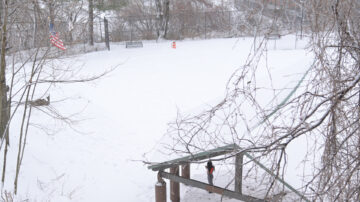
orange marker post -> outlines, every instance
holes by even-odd
[[[172,43],[172,48],[175,49],[176,49],[176,42],[174,40]]]

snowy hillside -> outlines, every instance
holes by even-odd
[[[226,83],[232,73],[243,65],[248,55],[253,39],[239,39],[219,39],[196,41],[177,41],[177,49],[172,49],[169,41],[158,43],[150,41],[144,43],[144,48],[136,49],[125,49],[124,44],[112,44],[111,51],[94,52],[66,59],[65,63],[74,63],[74,68],[83,65],[83,71],[90,75],[118,65],[117,69],[103,79],[87,84],[79,84],[57,87],[49,93],[55,101],[51,104],[64,114],[82,113],[74,117],[80,121],[73,130],[60,123],[50,121],[41,113],[35,112],[34,121],[58,131],[50,135],[40,130],[33,132],[29,138],[20,174],[19,199],[34,201],[80,201],[93,202],[104,201],[108,202],[123,201],[129,202],[154,201],[154,186],[156,182],[156,173],[147,169],[141,160],[159,161],[167,158],[163,156],[157,156],[155,151],[161,146],[157,143],[162,141],[167,128],[167,123],[173,121],[179,111],[183,113],[193,113],[215,103],[224,96]],[[269,55],[268,59],[269,69],[276,71],[279,86],[291,87],[306,69],[311,60],[304,49],[304,41],[295,41],[295,36],[287,36],[278,41],[269,43]],[[186,202],[199,201],[219,201],[220,196],[181,186],[182,200]],[[288,181],[297,188],[301,186],[296,170],[298,163],[289,161]],[[192,177],[205,181],[203,165],[197,165],[192,168]],[[215,175],[215,184],[225,184],[224,169],[219,166]],[[16,145],[11,145],[11,156],[15,155]],[[7,182],[3,188],[12,187],[12,182]],[[264,95],[264,101],[269,102],[272,98]],[[9,165],[9,172],[14,172],[14,165]],[[55,102],[65,97],[70,98],[62,102]]]

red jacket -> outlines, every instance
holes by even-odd
[[[214,167],[211,167],[209,171],[208,169],[209,174],[212,174],[214,170]]]
[[[206,167],[209,174],[212,174],[215,168],[210,161],[206,164],[208,165],[204,167]]]

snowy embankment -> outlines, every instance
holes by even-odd
[[[75,129],[82,133],[77,133],[59,122],[51,121],[38,111],[34,115],[34,122],[59,131],[52,135],[45,134],[42,130],[34,130],[29,137],[19,181],[19,198],[34,201],[115,201],[137,202],[142,201],[154,201],[154,186],[156,182],[156,173],[149,170],[140,160],[144,160],[144,153],[150,162],[167,159],[153,154],[167,129],[167,123],[173,121],[178,111],[189,113],[200,110],[213,104],[224,96],[226,83],[232,73],[243,65],[248,55],[253,39],[240,39],[220,39],[177,42],[177,49],[172,49],[169,42],[145,42],[142,49],[125,49],[123,44],[112,45],[111,51],[103,51],[86,54],[67,59],[66,63],[74,63],[74,68],[83,64],[83,73],[90,75],[118,65],[117,69],[104,78],[93,83],[58,86],[50,91],[52,99],[59,100],[68,97],[64,102],[52,102],[53,107],[65,114],[82,113],[74,118],[83,120],[75,125]],[[276,74],[277,88],[292,87],[307,68],[311,60],[304,49],[303,41],[298,41],[295,48],[295,37],[285,37],[275,44],[270,44],[267,59],[268,68]],[[209,195],[204,191],[186,188],[182,185],[181,189],[183,201],[217,201],[221,196]],[[205,181],[203,165],[194,165],[191,170],[193,178]],[[215,176],[215,184],[225,185],[224,169],[218,165]],[[296,172],[290,172],[288,181],[297,187],[301,186]],[[296,170],[297,163],[293,163],[290,158],[288,170]],[[16,146],[12,144],[10,158],[14,158]],[[8,165],[8,171],[14,173],[14,165]],[[271,102],[271,96],[264,96],[265,102]],[[12,187],[12,182],[7,182],[4,189]]]

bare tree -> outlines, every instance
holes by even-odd
[[[166,37],[168,26],[170,11],[170,0],[155,0],[156,11],[157,21],[157,32],[158,40],[161,39],[166,38]]]
[[[0,124],[0,137],[1,139],[5,139],[5,145],[3,167],[2,182],[4,182],[6,167],[7,148],[9,144],[9,135],[7,131],[6,126],[9,120],[8,114],[9,110],[7,93],[6,77],[5,73],[6,65],[6,52],[7,36],[8,6],[8,2],[9,1],[5,0],[1,2],[2,6],[1,5],[2,10],[1,11],[4,15],[3,14],[2,28],[0,33],[1,43],[0,69]]]
[[[94,5],[93,0],[88,0],[89,7],[88,10],[89,15],[88,19],[89,27],[89,43],[92,47],[94,44],[94,27],[93,29],[94,23]]]
[[[225,144],[235,143],[244,148],[238,152],[247,151],[255,152],[258,159],[265,158],[271,163],[271,170],[278,176],[284,175],[281,169],[285,168],[288,148],[300,137],[308,137],[312,139],[304,164],[311,158],[311,163],[307,163],[313,170],[312,177],[304,176],[304,184],[303,191],[315,201],[358,201],[360,197],[360,167],[359,152],[360,148],[359,111],[359,88],[360,78],[359,67],[360,45],[359,2],[355,0],[308,0],[305,5],[311,23],[310,42],[310,48],[315,56],[313,64],[286,98],[280,103],[272,103],[272,108],[262,105],[257,96],[259,89],[256,83],[256,73],[261,56],[266,49],[264,41],[260,41],[260,45],[252,53],[244,66],[234,73],[228,83],[226,96],[220,103],[205,111],[194,116],[184,116],[180,115],[176,121],[170,125],[169,134],[173,139],[173,144],[166,146],[168,151],[187,155]],[[250,117],[243,112],[251,107],[255,118]],[[268,195],[274,187],[270,185]]]
[[[24,41],[32,39],[27,35],[18,34],[15,41],[12,33],[21,33],[23,27],[32,27],[30,22],[18,20],[27,17],[22,15],[30,13],[35,16],[34,24],[43,19],[45,23],[47,17],[42,16],[41,9],[37,2],[30,2],[27,4],[21,1],[15,1],[1,0],[2,25],[0,35],[1,40],[0,87],[0,151],[4,152],[2,179],[3,184],[9,181],[14,182],[14,193],[17,194],[22,162],[24,157],[28,134],[32,132],[34,128],[40,126],[32,123],[33,110],[37,110],[49,116],[54,119],[60,120],[70,126],[72,126],[74,119],[70,116],[66,116],[57,111],[50,101],[50,90],[56,84],[69,84],[81,82],[89,82],[100,78],[111,71],[111,70],[89,77],[82,77],[78,72],[81,68],[78,66],[75,71],[72,66],[63,65],[59,66],[48,63],[48,61],[59,60],[61,55],[54,47],[37,45],[35,42],[40,42],[45,41],[49,44],[48,35],[48,29],[42,30],[45,34],[39,36],[38,40],[34,40],[34,44],[35,49],[28,49],[24,48]],[[9,159],[7,156],[10,139],[16,145],[18,145],[16,159]],[[13,123],[14,115],[22,113],[21,124],[17,129],[10,131],[8,130]],[[14,179],[8,179],[7,168],[9,161],[13,161],[16,166]],[[53,9],[55,5],[56,1],[49,1],[45,10],[50,10],[54,17],[50,17],[50,21],[55,21],[56,14]],[[8,53],[8,46],[12,48]],[[39,29],[35,25],[35,29]],[[46,95],[49,96],[45,99]]]

